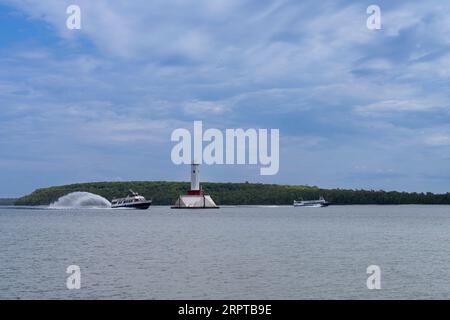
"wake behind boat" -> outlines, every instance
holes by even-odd
[[[294,207],[325,207],[329,205],[329,202],[327,201],[322,197],[320,197],[319,200],[295,201],[294,199]]]
[[[111,208],[131,208],[147,210],[152,204],[152,200],[147,200],[142,196],[130,189],[129,193],[126,198],[123,198],[113,199],[111,203]]]

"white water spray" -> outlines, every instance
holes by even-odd
[[[61,197],[55,202],[50,205],[50,208],[110,208],[111,204],[108,200],[98,195],[87,192],[74,192]]]

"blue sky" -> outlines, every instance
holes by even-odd
[[[274,176],[260,176],[258,166],[203,166],[202,179],[210,181],[244,181],[292,184],[305,184],[330,187],[445,192],[450,191],[450,129],[449,125],[450,49],[450,4],[446,1],[346,1],[184,0],[160,1],[50,0],[44,1],[0,0],[0,197],[24,195],[39,187],[89,181],[144,180],[188,180],[187,167],[172,165],[170,134],[175,128],[192,128],[193,120],[202,120],[206,128],[280,128],[280,172]],[[380,5],[382,12],[382,30],[366,29],[366,8],[371,4]],[[82,11],[82,30],[68,30],[66,9],[69,4],[78,4]]]

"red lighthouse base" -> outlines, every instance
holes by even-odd
[[[187,193],[187,195],[197,195],[202,196],[204,195],[203,190],[189,190]]]

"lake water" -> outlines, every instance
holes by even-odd
[[[96,209],[63,210],[0,208],[0,298],[7,299],[227,299],[389,299],[450,299],[450,206],[331,206],[326,208],[261,207],[227,207],[216,210],[172,210],[166,207],[153,207],[147,211]],[[66,289],[66,267],[77,264],[81,269],[81,290]],[[370,265],[378,265],[381,269],[381,290],[368,290],[366,269]]]

